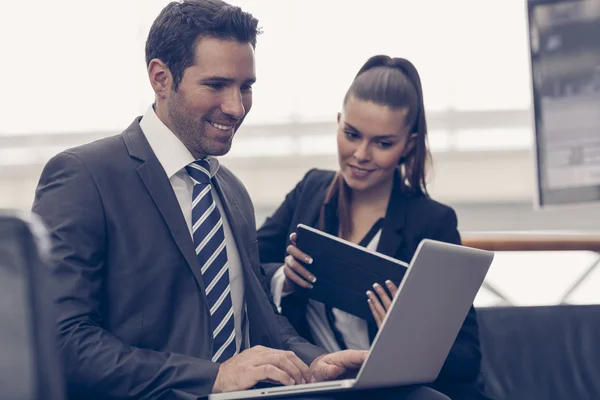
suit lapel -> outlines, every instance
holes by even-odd
[[[339,233],[339,220],[337,211],[338,201],[338,196],[337,194],[331,198],[329,202],[324,205],[324,231],[330,234],[337,236]],[[318,213],[320,215],[320,209]]]
[[[170,182],[162,166],[156,157],[141,130],[138,119],[124,132],[123,136],[130,155],[142,162],[137,171],[149,194],[160,212],[176,244],[184,257],[196,280],[206,304],[205,293],[205,287],[200,268],[195,252],[192,239],[178,202]]]
[[[321,210],[325,197],[325,192],[320,192],[309,202],[305,203],[306,210],[305,211],[305,215],[313,217],[309,220],[305,222],[308,225],[320,229],[318,226]],[[338,203],[329,202],[325,205],[325,209],[326,221],[327,219],[327,214],[333,212],[335,215],[336,209],[335,205]],[[327,190],[327,187],[324,189]]]
[[[404,242],[404,232],[408,208],[409,198],[402,190],[399,176],[396,176],[386,213],[382,229],[382,233],[377,247],[377,251],[392,257],[397,257],[398,251]],[[410,262],[410,260],[402,260],[400,261]]]
[[[216,190],[219,197],[228,222],[231,228],[242,263],[245,267],[248,260],[248,250],[247,245],[248,239],[242,236],[244,232],[248,232],[248,222],[239,207],[232,193],[228,183],[218,172],[213,179],[213,186]]]
[[[386,212],[381,235],[376,251],[397,259],[399,251],[404,243],[405,227],[408,209],[409,196],[402,192],[399,174],[396,173],[394,184]],[[368,330],[371,343],[378,332],[377,325],[373,319],[368,319]],[[410,262],[410,260],[400,260],[406,262]]]
[[[221,174],[217,173],[213,180],[215,190],[216,189],[221,201],[222,206],[236,243],[243,273],[244,281],[244,313],[247,315],[242,319],[243,323],[242,333],[243,339],[243,348],[249,348],[252,343],[268,343],[264,340],[252,340],[251,335],[255,333],[261,333],[261,329],[251,329],[250,321],[262,321],[261,310],[257,311],[256,306],[259,302],[255,300],[256,296],[262,294],[263,289],[256,275],[254,274],[250,260],[252,256],[249,249],[250,239],[246,235],[250,229],[256,229],[255,224],[251,226],[239,206],[232,192],[229,182]]]

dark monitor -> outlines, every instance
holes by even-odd
[[[571,205],[600,204],[600,0],[528,0],[529,32],[535,125],[535,140],[537,179],[537,205],[541,207]]]

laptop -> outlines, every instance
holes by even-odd
[[[356,388],[360,389],[401,386],[434,382],[441,369],[493,260],[494,253],[487,251],[425,239],[420,244],[402,280],[395,297],[364,362],[355,379],[349,379],[316,383],[256,389],[209,395],[210,400],[243,399],[304,394]]]

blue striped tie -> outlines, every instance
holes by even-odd
[[[235,330],[233,311],[230,289],[228,262],[222,218],[211,193],[210,166],[207,160],[198,160],[185,167],[194,184],[192,200],[192,231],[196,254],[199,262],[206,290],[206,295],[210,311],[213,336],[213,362],[222,362],[232,357],[236,353]]]

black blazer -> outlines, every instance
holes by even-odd
[[[377,250],[382,253],[409,263],[421,240],[427,238],[460,245],[461,240],[457,227],[457,218],[453,209],[435,201],[424,195],[409,195],[402,192],[398,182],[393,189],[382,228],[382,232]],[[282,266],[286,253],[286,248],[290,243],[289,236],[300,222],[317,228],[321,208],[328,188],[335,176],[335,172],[312,169],[286,197],[283,203],[258,231],[259,253],[269,281],[277,269]],[[475,309],[472,306],[438,378],[432,386],[446,394],[453,399],[482,399],[482,383],[479,378],[481,357]],[[299,333],[307,339],[312,340],[306,317],[306,298],[296,293],[282,299],[282,314],[287,317]],[[336,203],[335,199],[327,204],[325,208],[326,223],[336,216]],[[377,329],[373,321],[369,322],[369,333],[373,341]]]
[[[44,168],[36,193],[33,211],[42,217],[50,231],[53,247],[52,285],[58,311],[59,343],[71,398],[92,399],[159,399],[194,399],[211,391],[220,364],[212,363],[212,332],[202,276],[190,234],[168,177],[142,132],[137,119],[121,134],[63,152],[50,160]],[[254,211],[249,195],[239,180],[222,165],[213,180],[232,230],[242,263],[250,340],[251,344],[295,351],[307,364],[324,352],[298,335],[284,317],[279,316],[265,291],[267,284],[259,263]]]

